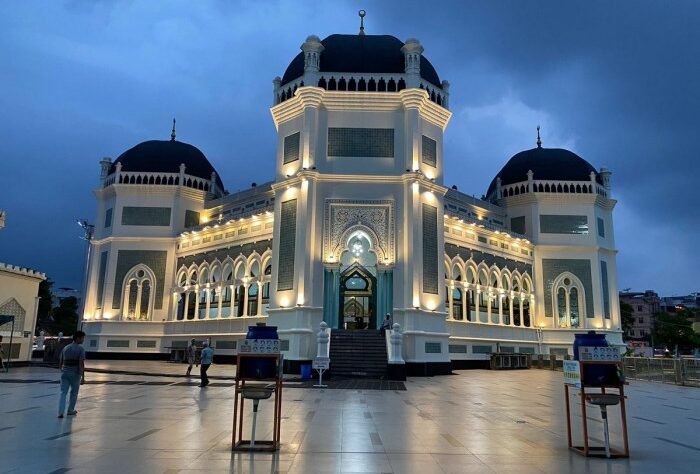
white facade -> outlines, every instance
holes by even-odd
[[[163,353],[193,337],[211,339],[219,354],[235,354],[236,342],[244,339],[248,326],[261,321],[277,326],[286,360],[309,361],[315,353],[315,333],[321,320],[336,329],[378,328],[384,314],[389,313],[404,331],[403,358],[418,370],[432,365],[428,373],[444,373],[453,360],[484,360],[492,350],[546,353],[570,352],[574,332],[589,328],[606,332],[610,341],[621,344],[611,200],[608,171],[601,171],[606,186],[592,180],[548,183],[547,192],[533,179],[499,188],[484,202],[443,186],[443,136],[452,114],[448,111],[449,84],[432,84],[421,76],[423,48],[417,40],[408,40],[400,50],[405,58],[405,71],[391,74],[322,71],[325,47],[317,37],[310,36],[303,45],[304,73],[286,84],[277,77],[271,111],[278,136],[274,181],[225,197],[216,191],[213,174],[208,188],[185,180],[188,170],[181,166],[179,182],[163,184],[159,171],[138,172],[140,185],[120,167],[105,161],[97,195],[98,211],[83,319],[88,351]],[[588,223],[572,233],[541,232],[541,216],[575,217]],[[525,225],[520,235],[511,228],[512,217]],[[606,231],[595,231],[600,218]],[[198,224],[187,220],[197,212]]]

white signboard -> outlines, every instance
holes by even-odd
[[[581,385],[580,366],[579,361],[569,360],[564,360],[563,362],[564,384],[574,386],[581,389]]]
[[[320,369],[329,370],[330,358],[326,357],[318,357],[313,360],[312,368],[318,370]]]
[[[579,349],[579,361],[617,362],[621,361],[621,356],[617,347],[601,347],[581,346]]]

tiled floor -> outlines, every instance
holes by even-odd
[[[77,418],[56,419],[57,384],[58,372],[47,368],[22,368],[0,375],[0,473],[121,473],[258,472],[321,473],[330,472],[423,473],[660,473],[695,473],[700,459],[700,389],[632,381],[628,389],[628,415],[632,459],[610,461],[584,458],[566,450],[562,373],[539,370],[506,372],[461,371],[452,376],[408,379],[405,390],[326,390],[286,387],[283,398],[282,451],[276,454],[231,453],[232,393],[232,366],[215,365],[210,372],[216,385],[203,390],[179,377],[184,367],[161,362],[92,362],[92,367],[162,375],[89,373],[89,382],[81,388]],[[262,402],[258,422],[258,437],[270,436],[270,402]],[[592,409],[594,437],[602,437],[598,412]],[[619,427],[617,421],[612,425],[614,441]],[[251,414],[247,413],[245,430],[249,430]]]

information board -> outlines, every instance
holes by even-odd
[[[329,370],[330,358],[326,357],[318,357],[314,359],[312,364],[312,368],[318,370],[320,369]]]
[[[579,361],[571,360],[564,360],[563,362],[564,384],[574,386],[581,389],[580,365]]]
[[[582,361],[617,362],[621,361],[621,356],[617,347],[602,347],[580,346],[579,349],[579,360]]]

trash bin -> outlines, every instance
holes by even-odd
[[[310,364],[303,364],[300,366],[301,370],[301,378],[304,380],[308,380],[312,378],[312,365]]]

